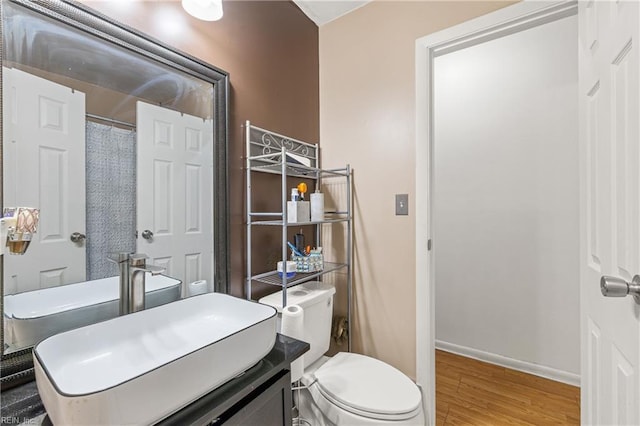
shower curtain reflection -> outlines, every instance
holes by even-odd
[[[86,225],[87,279],[92,280],[119,275],[117,264],[108,261],[106,254],[112,252],[134,252],[136,248],[136,134],[134,129],[128,130],[93,122],[86,122]]]

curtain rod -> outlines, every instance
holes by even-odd
[[[86,113],[86,117],[95,119],[125,126],[130,127],[134,129],[136,128],[136,125],[134,124],[110,118],[97,115],[94,114]]]

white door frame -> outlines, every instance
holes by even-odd
[[[432,202],[431,198],[433,179],[432,175],[433,145],[433,68],[434,58],[441,55],[577,14],[577,1],[525,1],[416,40],[416,143],[415,147],[416,159],[416,262],[416,381],[423,391],[426,414],[429,419],[429,424],[435,424],[435,295],[433,257],[433,250],[429,251],[428,246],[433,227],[431,222]]]

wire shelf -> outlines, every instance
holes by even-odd
[[[352,183],[352,170],[350,166],[328,169],[320,169],[320,150],[317,144],[312,144],[254,126],[248,120],[245,125],[245,139],[246,207],[246,262],[245,289],[247,298],[252,299],[252,286],[259,283],[275,286],[283,289],[307,282],[336,271],[343,270],[346,276],[347,310],[347,324],[351,324],[353,244],[352,240],[353,208]],[[304,273],[299,272],[292,278],[281,277],[277,271],[269,271],[255,275],[252,271],[252,229],[256,226],[274,226],[282,228],[282,257],[286,257],[287,247],[288,227],[311,225],[315,234],[315,241],[318,246],[322,246],[323,224],[345,224],[344,229],[335,230],[343,233],[345,241],[346,253],[338,259],[346,263],[323,262],[323,271]],[[316,181],[313,187],[329,189],[340,186],[345,188],[345,194],[346,207],[324,212],[323,220],[315,221],[288,223],[287,204],[290,178],[302,178]],[[281,211],[252,211],[252,178],[260,178],[255,172],[280,175]],[[287,306],[287,291],[282,291],[282,305]],[[348,350],[351,351],[351,333],[349,333]]]
[[[332,272],[334,272],[347,267],[347,264],[325,262],[323,271],[304,273],[299,272],[292,278],[287,281],[287,288],[294,286]],[[252,280],[258,282],[265,284],[274,285],[282,287],[283,283],[281,278],[276,271],[269,271],[252,277]]]
[[[274,220],[276,221],[266,221],[262,220],[258,221],[252,221],[250,225],[261,226],[299,226],[314,225],[327,224],[345,222],[351,220],[346,217],[344,218],[332,219],[326,219],[322,221],[296,222],[290,222],[286,224],[282,221]]]
[[[321,177],[346,177],[348,173],[346,169],[324,170],[293,163],[287,161],[286,170],[286,176],[313,179],[317,179]],[[282,156],[278,153],[267,156],[249,157],[250,171],[276,174],[282,174]]]

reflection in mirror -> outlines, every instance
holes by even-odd
[[[213,239],[223,213],[214,208],[214,194],[223,187],[216,166],[221,159],[217,130],[224,105],[215,105],[216,81],[139,51],[82,30],[77,26],[12,2],[3,2],[2,110],[3,114],[3,207],[28,206],[40,209],[39,226],[25,255],[3,255],[3,310],[4,354],[30,346],[50,335],[118,315],[119,267],[107,257],[111,253],[147,253],[147,263],[165,268],[165,276],[147,274],[145,306],[154,306],[214,289],[214,259],[219,260]],[[227,76],[212,68],[221,77]]]

